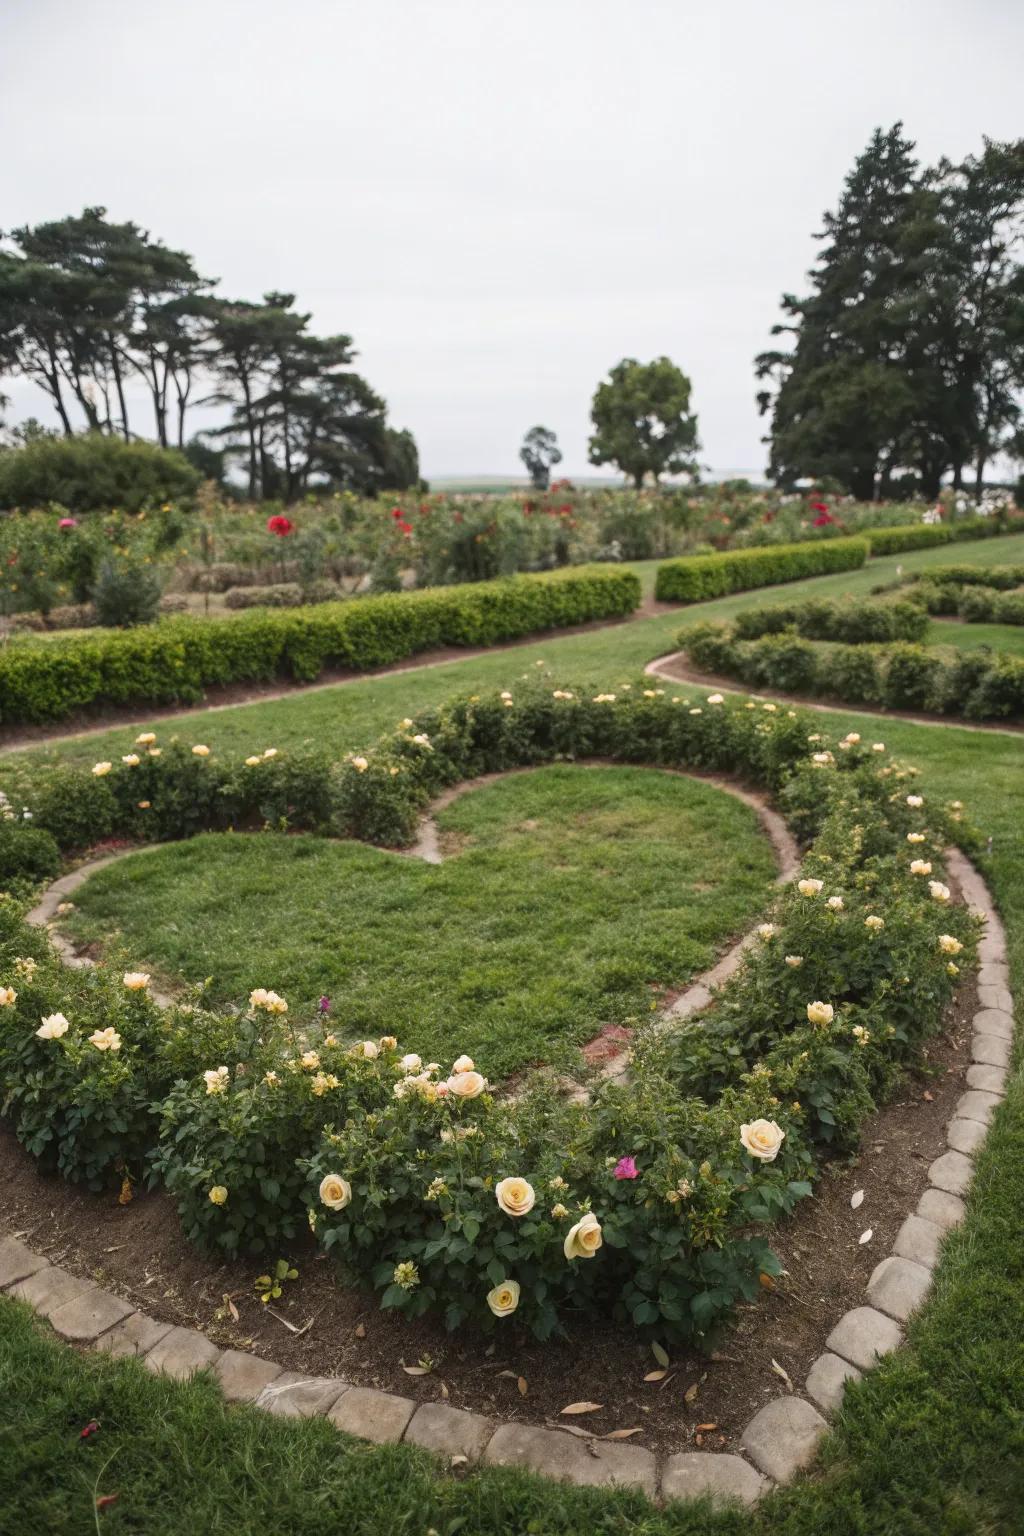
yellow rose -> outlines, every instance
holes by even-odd
[[[487,1295],[487,1303],[493,1314],[497,1317],[506,1317],[515,1311],[519,1303],[521,1287],[517,1281],[505,1280],[491,1290]]]
[[[226,1202],[228,1198],[228,1191],[226,1187],[222,1185],[216,1185],[209,1190],[208,1197],[211,1202],[219,1206],[223,1206]]]
[[[104,776],[110,772],[112,767],[112,763],[108,761],[103,761],[95,764],[92,770],[92,774],[97,777]]]
[[[41,1026],[36,1032],[37,1037],[44,1040],[59,1038],[65,1034],[69,1027],[69,1022],[62,1013],[56,1013],[42,1018]]]
[[[360,773],[365,772],[369,766],[368,760],[362,756],[354,756],[351,760],[352,766]]]
[[[123,755],[121,761],[127,766],[137,766],[140,761],[139,756],[134,753]]]
[[[500,1209],[512,1217],[521,1217],[529,1213],[535,1202],[535,1192],[531,1184],[521,1177],[506,1177],[495,1186],[495,1196]]]
[[[153,732],[145,732],[136,737],[136,745],[150,746],[156,739],[156,734]]]
[[[819,894],[823,887],[823,881],[819,879],[811,879],[803,879],[798,882],[798,889],[799,893],[805,896],[813,896]]]
[[[487,1086],[486,1079],[479,1073],[475,1071],[463,1071],[453,1075],[447,1080],[446,1087],[448,1092],[459,1098],[472,1099],[483,1093]]]
[[[910,863],[910,872],[915,875],[922,876],[926,876],[932,874],[932,864],[927,861],[916,859]]]
[[[906,797],[906,804],[912,808],[920,808],[923,804],[923,797],[915,794],[911,794]]]
[[[256,766],[260,764],[262,760],[259,756],[251,755],[245,759],[245,766]]]
[[[774,1161],[786,1135],[775,1122],[764,1119],[758,1119],[751,1123],[740,1125],[740,1140],[745,1150],[756,1159],[766,1162]]]
[[[961,942],[953,936],[946,934],[940,935],[938,942],[940,949],[943,953],[954,955],[960,953],[963,947]]]
[[[269,748],[264,750],[263,757],[265,759],[272,759],[278,755],[278,749],[274,748]]]
[[[138,808],[144,810],[151,808],[151,802],[148,800],[142,800],[137,803]]]
[[[339,1175],[335,1174],[329,1174],[324,1177],[319,1187],[319,1194],[321,1202],[330,1209],[339,1211],[343,1209],[350,1203],[352,1196],[352,1191],[350,1183]]]
[[[929,881],[929,885],[930,893],[933,898],[941,903],[949,902],[950,897],[950,891],[948,887],[942,883],[937,881]]]
[[[14,987],[0,987],[0,1007],[13,1006],[16,1001],[17,993]]]
[[[785,957],[785,961],[786,965],[792,968],[799,968],[803,962],[803,956],[791,954]]]
[[[206,1091],[208,1095],[218,1094],[226,1091],[230,1074],[227,1066],[222,1066],[215,1069],[204,1071],[203,1078],[206,1085]]]
[[[123,984],[126,989],[130,991],[138,991],[143,990],[149,985],[150,977],[149,973],[135,972],[126,972],[123,976]]]
[[[116,1052],[121,1048],[122,1039],[115,1029],[109,1027],[103,1030],[98,1030],[88,1037],[90,1043],[98,1050]]]
[[[566,1259],[571,1261],[576,1258],[593,1258],[603,1243],[602,1229],[597,1217],[591,1212],[587,1212],[580,1220],[571,1227],[564,1240],[563,1249]]]
[[[884,919],[876,915],[868,915],[864,921],[864,925],[871,930],[878,931],[884,927]]]
[[[832,1023],[834,1015],[834,1009],[831,1004],[820,1001],[815,1001],[808,1004],[806,1010],[808,1021],[815,1026],[826,1026]]]
[[[191,747],[192,754],[198,757],[204,757],[210,754],[210,748],[204,744],[198,744]]]
[[[452,1071],[455,1074],[474,1071],[475,1062],[467,1055],[461,1055],[453,1064]]]

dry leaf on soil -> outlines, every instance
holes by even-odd
[[[587,1401],[582,1401],[569,1404],[560,1411],[561,1415],[577,1415],[600,1411],[604,1405],[599,1404]]]
[[[852,1194],[850,1201],[850,1207],[855,1210],[858,1209],[863,1202],[865,1194],[863,1189],[859,1189]]]

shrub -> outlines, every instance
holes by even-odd
[[[103,559],[91,596],[97,624],[102,626],[127,628],[153,622],[159,609],[162,588],[160,578],[152,566],[132,557],[120,556]]]
[[[60,868],[60,852],[55,838],[46,830],[19,821],[0,821],[0,882],[23,880],[35,882],[53,878]]]
[[[811,640],[832,640],[852,644],[898,640],[922,640],[928,630],[928,616],[918,605],[907,601],[833,600],[812,598],[799,603],[784,604],[748,609],[736,616],[735,631],[743,639],[792,629]]]
[[[658,567],[655,596],[662,601],[696,602],[738,591],[801,579],[808,576],[859,568],[869,555],[866,540],[838,538],[813,543],[769,546],[669,561]]]
[[[0,507],[25,509],[54,502],[77,513],[114,507],[135,513],[145,506],[193,496],[202,478],[180,453],[139,440],[127,443],[116,437],[96,433],[68,438],[43,438],[19,448],[0,451]]]
[[[303,590],[297,583],[270,583],[260,586],[243,586],[231,587],[226,591],[224,599],[226,607],[233,609],[241,609],[253,607],[297,607],[303,602]]]
[[[1008,532],[1005,525],[999,517],[961,518],[951,523],[919,524],[879,529],[874,528],[866,530],[863,536],[870,542],[872,558],[952,543],[999,536]]]
[[[311,683],[327,668],[362,670],[380,667],[425,650],[445,646],[487,646],[545,630],[627,615],[640,603],[640,580],[630,571],[597,565],[450,589],[439,589],[277,612],[262,609],[219,620],[185,615],[122,633],[100,633],[41,641],[27,637],[0,653],[0,724],[55,720],[89,707],[200,702],[205,686],[286,678]]]

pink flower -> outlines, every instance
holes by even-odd
[[[614,1177],[618,1180],[631,1180],[638,1177],[638,1171],[634,1159],[630,1156],[622,1157],[614,1170]]]
[[[62,529],[71,529],[78,526],[77,518],[69,517],[64,517],[59,520],[58,527]]]

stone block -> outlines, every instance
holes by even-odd
[[[786,1482],[813,1458],[819,1441],[827,1427],[826,1421],[809,1402],[799,1397],[788,1396],[775,1399],[760,1410],[748,1424],[741,1437],[741,1445],[761,1471],[778,1482]]]
[[[1005,1087],[1009,1071],[1006,1067],[975,1062],[967,1070],[966,1081],[968,1088],[992,1093],[1001,1097],[1005,1095]]]
[[[862,1306],[845,1313],[826,1339],[826,1347],[864,1370],[872,1368],[880,1357],[896,1349],[902,1342],[902,1331],[892,1319],[872,1307]]]
[[[825,1412],[830,1414],[836,1412],[841,1405],[847,1381],[860,1379],[862,1373],[854,1366],[837,1355],[826,1352],[813,1361],[806,1379],[805,1389],[809,1397]]]
[[[39,1314],[48,1319],[62,1306],[89,1291],[97,1289],[93,1281],[72,1274],[57,1266],[47,1265],[11,1287],[8,1294],[31,1305]]]
[[[978,999],[983,1009],[995,1009],[1009,1014],[1013,1014],[1013,999],[1004,982],[996,985],[978,983]]]
[[[424,1403],[417,1408],[406,1431],[405,1439],[424,1448],[449,1457],[460,1455],[476,1461],[481,1456],[495,1429],[494,1423],[485,1417],[442,1403]]]
[[[106,1351],[116,1358],[145,1355],[171,1331],[172,1324],[157,1321],[140,1312],[134,1312],[99,1339],[96,1348]]]
[[[1009,1065],[1011,1053],[1011,1041],[1001,1037],[977,1031],[973,1037],[971,1050],[972,1060],[977,1063],[1005,1067]]]
[[[282,1366],[244,1351],[227,1348],[216,1362],[215,1369],[224,1396],[230,1401],[254,1401],[267,1386],[282,1374]]]
[[[377,1390],[360,1387],[352,1387],[339,1397],[327,1415],[340,1430],[363,1439],[383,1444],[400,1440],[416,1408],[414,1400]]]
[[[973,1027],[976,1032],[990,1034],[1012,1041],[1014,1037],[1014,1019],[1010,1012],[999,1009],[985,1008],[976,1013],[973,1019]]]
[[[620,1443],[597,1440],[586,1442],[562,1432],[518,1423],[504,1423],[496,1430],[484,1452],[484,1460],[490,1465],[523,1467],[551,1478],[581,1486],[626,1486],[639,1488],[653,1499],[657,1490],[657,1464],[653,1453],[643,1448]]]
[[[940,1189],[929,1187],[921,1196],[917,1210],[919,1216],[934,1223],[945,1231],[959,1224],[965,1216],[966,1208],[963,1201],[958,1197]],[[973,1125],[975,1122],[962,1122]]]
[[[59,1307],[50,1316],[51,1325],[64,1339],[84,1343],[94,1341],[134,1312],[134,1307],[115,1295],[94,1287]]]
[[[973,1089],[964,1093],[958,1101],[954,1113],[960,1117],[975,1120],[986,1126],[990,1123],[993,1115],[1001,1100],[999,1096]]]
[[[48,1261],[34,1252],[18,1239],[11,1235],[0,1240],[0,1289],[3,1289],[29,1277],[48,1265]]]
[[[977,977],[979,994],[982,987],[994,987],[1009,991],[1009,972],[1007,962],[987,962],[980,966]]]
[[[954,1117],[947,1126],[947,1142],[950,1147],[968,1157],[973,1157],[981,1146],[987,1133],[985,1127],[977,1121]]]
[[[153,1347],[144,1358],[146,1367],[155,1373],[163,1373],[178,1379],[184,1379],[207,1366],[212,1366],[221,1354],[221,1350],[198,1331],[183,1327],[173,1327]]]
[[[897,1256],[913,1262],[930,1270],[937,1263],[940,1244],[943,1236],[943,1229],[936,1224],[918,1215],[910,1215],[905,1220],[898,1233],[893,1245],[893,1253]]]
[[[682,1452],[668,1457],[662,1472],[661,1487],[662,1496],[665,1500],[710,1497],[715,1504],[737,1501],[750,1506],[769,1485],[765,1478],[740,1456],[728,1453]]]
[[[279,1416],[304,1417],[325,1414],[348,1389],[349,1384],[338,1378],[313,1377],[295,1372],[284,1371],[264,1389],[256,1400],[257,1406]]]
[[[931,1271],[926,1267],[901,1256],[892,1256],[881,1261],[872,1274],[867,1289],[868,1298],[873,1306],[899,1322],[905,1322],[921,1306],[927,1295],[931,1282]]]
[[[928,1172],[929,1181],[934,1187],[955,1195],[962,1196],[969,1187],[973,1173],[973,1167],[970,1159],[960,1152],[951,1150],[943,1154],[930,1165]]]

